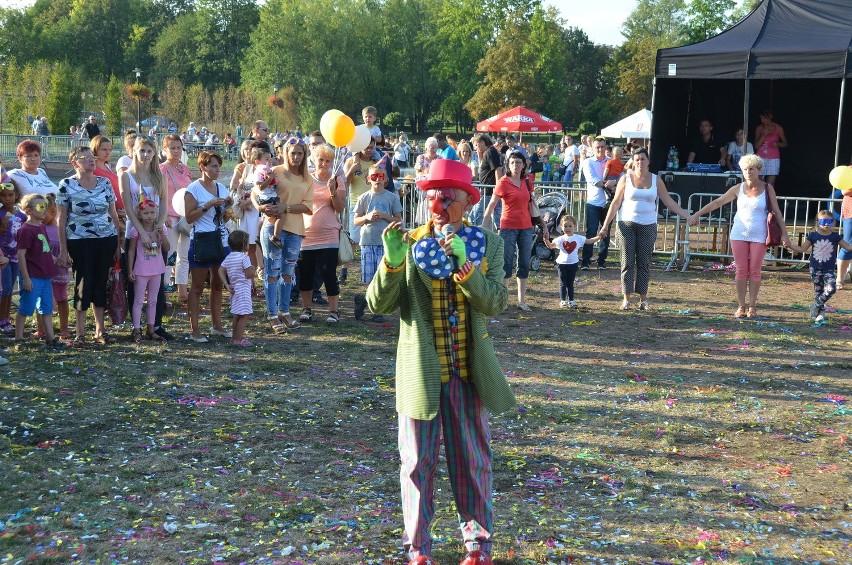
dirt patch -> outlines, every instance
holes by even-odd
[[[495,477],[495,555],[497,563],[849,563],[850,526],[849,349],[852,338],[852,289],[838,291],[828,326],[814,327],[806,317],[813,290],[805,270],[766,272],[757,320],[734,321],[733,279],[723,272],[652,272],[651,311],[619,311],[618,269],[581,272],[577,310],[559,310],[555,272],[547,262],[530,280],[531,314],[512,307],[491,321],[491,334],[519,402],[518,411],[492,418]],[[108,348],[47,353],[35,342],[13,347],[0,381],[0,464],[4,478],[0,490],[0,563],[402,563],[393,384],[397,318],[383,325],[352,320],[352,295],[363,287],[350,284],[343,291],[341,324],[314,322],[281,337],[270,334],[258,318],[251,322],[248,335],[259,345],[249,352],[218,342],[200,346],[181,340],[162,347],[125,341]],[[456,564],[463,555],[445,471],[441,470],[434,528],[437,563]],[[182,338],[188,327],[180,310],[168,324]]]

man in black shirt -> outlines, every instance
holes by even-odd
[[[96,124],[94,115],[90,115],[87,123],[83,127],[85,133],[85,137],[89,139],[93,139],[100,134],[100,127]]]
[[[488,135],[483,133],[477,133],[471,140],[479,159],[479,171],[478,180],[481,185],[482,198],[479,203],[473,206],[468,215],[470,221],[475,225],[481,225],[483,220],[483,214],[491,198],[496,183],[504,174],[501,155]],[[499,229],[499,221],[502,209],[500,201],[494,211],[494,227]]]
[[[713,126],[710,120],[704,119],[699,124],[699,130],[700,136],[693,141],[686,163],[717,164],[724,165],[726,153],[726,149],[724,145],[716,142],[713,132]]]

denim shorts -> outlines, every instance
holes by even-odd
[[[53,298],[52,281],[48,278],[31,278],[32,284],[32,290],[28,292],[23,289],[23,277],[19,278],[20,289],[20,297],[18,313],[26,317],[32,316],[36,310],[41,315],[52,315],[53,311]]]
[[[0,284],[2,284],[2,292],[0,292],[0,296],[8,296],[14,291],[15,282],[18,278],[19,266],[17,262],[10,262],[0,270]]]

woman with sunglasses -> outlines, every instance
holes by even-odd
[[[210,310],[212,322],[211,335],[231,338],[233,334],[222,326],[222,314],[223,282],[219,276],[221,261],[217,263],[199,263],[195,261],[194,245],[195,237],[200,233],[219,232],[226,255],[230,252],[227,241],[228,232],[225,226],[224,215],[226,208],[233,203],[227,188],[217,181],[219,177],[223,160],[219,154],[214,152],[200,151],[197,161],[202,178],[193,182],[186,188],[185,199],[185,218],[193,227],[188,254],[190,269],[191,284],[188,302],[191,333],[188,337],[191,341],[198,343],[208,343],[208,338],[202,334],[199,326],[200,302],[208,277],[210,278]]]
[[[157,144],[153,139],[139,135],[134,142],[130,167],[119,175],[119,182],[122,198],[126,205],[127,221],[124,236],[125,258],[131,242],[129,228],[134,227],[139,235],[139,242],[143,249],[153,250],[157,247],[157,243],[143,226],[138,213],[139,202],[144,199],[151,201],[158,207],[158,213],[154,225],[154,233],[159,233],[165,224],[168,211],[167,198],[167,186],[159,165]],[[162,318],[165,311],[165,288],[162,280],[158,290],[155,326],[156,335],[163,339],[171,340],[175,337],[162,326]],[[128,303],[132,304],[135,291],[133,285],[128,285]],[[132,265],[127,265],[125,272],[130,272]]]
[[[257,185],[261,189],[276,181],[279,199],[278,216],[284,223],[279,239],[280,246],[273,245],[272,240],[276,217],[263,209],[264,219],[260,234],[260,238],[264,259],[264,285],[267,308],[267,319],[271,322],[273,331],[280,333],[285,328],[296,328],[301,325],[290,316],[290,297],[294,284],[296,266],[305,232],[304,214],[312,214],[313,184],[307,170],[307,155],[305,141],[293,135],[283,143],[283,164],[273,167],[273,174],[265,181]]]
[[[50,193],[57,194],[58,188],[48,176],[44,169],[40,168],[42,149],[40,144],[31,140],[24,140],[17,146],[16,154],[21,167],[9,171],[9,176],[18,187],[22,197],[31,193],[46,195]]]
[[[74,344],[79,347],[85,344],[86,315],[89,305],[93,306],[95,327],[94,342],[103,345],[116,341],[105,332],[104,314],[107,296],[107,284],[110,268],[122,256],[116,227],[119,221],[116,205],[116,198],[110,183],[106,178],[94,176],[96,161],[90,147],[81,146],[72,149],[69,158],[76,175],[63,179],[59,184],[57,197],[59,248],[58,265],[72,267],[75,282],[74,293],[74,306],[76,314],[76,333]]]
[[[338,308],[340,289],[337,277],[338,254],[341,228],[338,214],[344,210],[346,205],[346,186],[344,177],[339,174],[333,179],[331,168],[334,158],[334,152],[327,144],[312,147],[310,158],[315,169],[312,175],[313,193],[313,214],[304,216],[305,224],[305,236],[299,261],[299,272],[304,275],[298,280],[302,307],[301,321],[312,321],[313,313],[311,309],[314,277],[305,275],[321,271],[330,309],[325,322],[334,323],[340,321]]]
[[[526,312],[532,310],[526,302],[526,292],[530,261],[535,235],[530,209],[530,201],[535,198],[534,188],[527,174],[527,160],[523,153],[514,150],[506,156],[507,173],[498,181],[484,214],[483,228],[493,224],[492,215],[499,201],[503,204],[499,233],[504,241],[504,284],[508,287],[509,281],[517,263],[517,290],[518,308]]]

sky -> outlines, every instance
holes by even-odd
[[[605,0],[600,4],[591,1],[579,0],[545,0],[545,3],[556,7],[569,26],[578,27],[584,30],[592,42],[600,44],[619,45],[625,40],[619,31],[623,22],[634,8],[637,0]],[[0,7],[20,7],[33,4],[35,0],[0,0]]]
[[[636,6],[636,0],[603,0],[600,5],[596,2],[581,0],[546,0],[546,4],[556,7],[569,26],[583,29],[591,41],[598,44],[604,44],[617,46],[623,43],[624,39],[620,32],[622,24]]]

